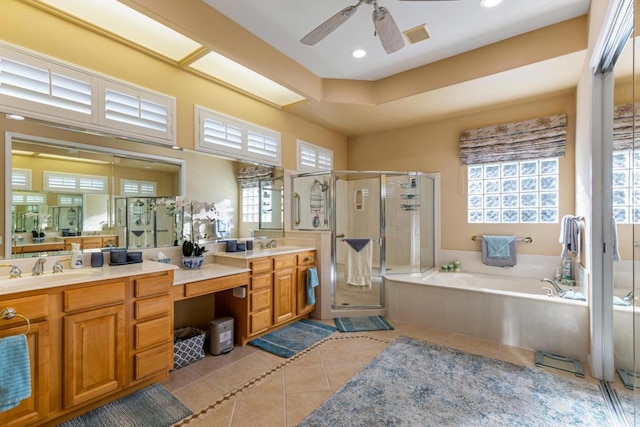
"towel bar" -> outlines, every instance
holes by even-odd
[[[534,240],[530,237],[522,237],[524,238],[519,237],[515,240],[518,242],[532,243],[533,241]],[[476,241],[480,241],[482,238],[482,236],[474,235],[471,238],[471,240]]]
[[[3,319],[8,320],[13,318],[14,317],[19,317],[25,320],[27,324],[27,328],[24,334],[26,335],[29,333],[30,329],[30,322],[28,318],[18,313],[17,313],[15,309],[11,307],[3,308],[0,312],[0,319]]]

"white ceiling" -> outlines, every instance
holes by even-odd
[[[404,48],[390,55],[386,54],[375,36],[371,15],[374,6],[363,3],[355,14],[326,38],[314,46],[303,45],[298,41],[310,31],[345,7],[356,4],[358,0],[203,0],[208,4],[309,70],[320,77],[363,80],[376,80],[468,51],[540,28],[586,14],[590,0],[505,0],[496,7],[489,9],[480,6],[480,0],[426,1],[378,0],[378,4],[388,9],[402,32],[424,23],[432,38],[412,45],[407,43]],[[354,48],[364,48],[368,54],[362,59],[353,59],[350,54]]]

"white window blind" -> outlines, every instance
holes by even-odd
[[[46,204],[46,195],[41,193],[12,192],[12,205],[25,205]]]
[[[30,169],[26,169],[12,168],[12,176],[11,181],[12,185],[12,189],[17,190],[32,190],[32,172]]]
[[[0,103],[16,107],[18,112],[35,110],[50,115],[72,119],[85,123],[91,122],[93,109],[92,104],[93,89],[91,76],[73,69],[28,55],[21,54],[4,49],[0,45]]]
[[[196,150],[221,155],[231,155],[236,159],[247,160],[277,166],[281,166],[281,133],[227,116],[196,106]]]
[[[143,99],[139,96],[130,95],[113,90],[107,89],[105,92],[105,116],[107,120],[112,120],[120,123],[133,125],[166,133],[168,121],[168,113],[167,108],[159,104]]]
[[[108,193],[108,178],[105,176],[94,176],[73,174],[48,171],[44,171],[44,190],[58,192],[85,193]]]
[[[83,199],[81,195],[65,194],[57,196],[57,200],[58,206],[82,206],[83,202]]]
[[[144,196],[155,196],[157,189],[157,182],[123,179],[121,181],[121,195]]]
[[[332,160],[333,156],[333,151],[315,145],[298,139],[297,144],[297,169],[300,171],[306,171],[310,172],[317,171],[328,171],[332,170],[333,166]]]

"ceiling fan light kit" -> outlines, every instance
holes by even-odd
[[[349,18],[355,14],[360,5],[364,3],[372,5],[374,9],[372,15],[375,31],[386,53],[390,54],[399,50],[405,45],[404,40],[401,32],[387,8],[378,6],[377,0],[359,0],[357,4],[346,7],[331,17],[314,29],[300,40],[302,44],[313,46],[322,40],[342,24]],[[399,0],[402,1],[456,1],[458,0]],[[482,0],[485,1],[502,1],[500,0]]]

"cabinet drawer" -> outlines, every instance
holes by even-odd
[[[173,367],[173,347],[171,342],[139,353],[134,356],[135,370],[134,375],[136,380],[143,378],[149,375],[163,371],[167,371]]]
[[[270,272],[271,270],[271,264],[269,259],[267,258],[263,258],[265,259],[260,259],[251,261],[251,265],[250,266],[251,269],[253,274]]]
[[[251,290],[257,290],[261,289],[270,288],[271,286],[271,274],[262,274],[256,276],[254,275],[251,279]]]
[[[123,302],[125,297],[125,282],[117,282],[115,283],[109,283],[101,285],[88,286],[83,288],[65,291],[63,293],[63,299],[64,311],[71,311],[100,306],[105,306]]]
[[[297,259],[297,254],[291,254],[289,255],[284,255],[273,257],[273,269],[276,270],[284,268],[295,267]]]
[[[84,237],[82,241],[82,248],[85,249],[94,249],[101,248],[102,246],[102,238],[100,237]]]
[[[254,334],[263,331],[267,329],[271,326],[271,310],[267,309],[259,312],[250,314],[250,334]]]
[[[234,275],[222,277],[191,283],[187,283],[185,286],[185,296],[188,297],[209,294],[223,290],[230,289],[240,286],[247,285],[249,281],[249,277],[248,272]]]
[[[302,266],[315,267],[316,262],[315,255],[315,251],[311,251],[307,252],[297,253],[297,264],[298,266]]]
[[[134,302],[134,316],[137,320],[160,315],[166,315],[170,313],[171,309],[172,300],[170,295],[166,295],[162,296],[156,297]]]
[[[48,314],[48,295],[37,295],[28,297],[8,299],[0,301],[0,310],[7,308],[14,308],[17,314],[25,316],[32,322],[36,320],[46,318]],[[25,320],[17,316],[11,319],[5,319],[0,321],[0,327],[5,328],[5,327],[23,325],[25,324]]]
[[[163,343],[172,338],[172,331],[171,318],[167,316],[161,318],[145,322],[139,323],[134,326],[135,346],[134,345],[135,350],[147,347],[151,345]]]
[[[260,291],[251,293],[250,298],[250,311],[256,311],[264,309],[270,307],[271,303],[271,289],[265,289]]]
[[[135,297],[142,297],[169,293],[172,280],[167,273],[160,275],[135,279]]]

